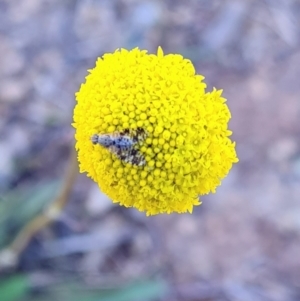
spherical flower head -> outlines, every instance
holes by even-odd
[[[199,196],[215,191],[234,163],[238,161],[235,150],[235,143],[230,140],[231,133],[228,129],[230,114],[221,90],[205,91],[206,85],[203,81],[204,77],[196,74],[192,62],[177,54],[164,55],[160,46],[155,56],[137,48],[130,51],[123,49],[107,54],[97,60],[95,68],[90,70],[85,82],[76,95],[77,103],[74,110],[74,121],[76,144],[81,172],[86,172],[113,201],[127,207],[134,207],[148,215],[177,212],[179,213],[192,212],[193,206],[200,204]]]

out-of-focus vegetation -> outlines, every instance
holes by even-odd
[[[29,186],[21,187],[11,190],[2,196],[2,200],[0,203],[0,247],[3,248],[9,244],[21,229],[51,203],[57,194],[60,182],[54,179],[53,181],[48,181],[44,183],[38,183],[34,186]]]
[[[58,301],[62,300],[69,301],[134,301],[144,300],[147,301],[156,299],[164,295],[167,289],[166,283],[162,280],[144,280],[131,283],[121,287],[111,288],[96,288],[92,289],[85,286],[79,281],[71,281],[47,286],[46,291],[41,295],[38,289],[33,288],[30,282],[29,276],[25,275],[15,275],[0,282],[1,301],[12,301],[16,300],[33,301]]]

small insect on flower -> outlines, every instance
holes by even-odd
[[[108,149],[111,153],[115,154],[120,160],[126,163],[129,163],[133,165],[142,166],[146,164],[144,156],[138,151],[137,147],[138,143],[142,142],[147,136],[145,131],[141,128],[137,128],[136,130],[132,130],[126,129],[121,132],[116,132],[109,134],[94,134],[91,138],[91,140],[94,145],[99,144],[104,147]]]

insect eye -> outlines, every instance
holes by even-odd
[[[95,134],[91,137],[91,140],[93,144],[97,144],[98,142],[98,136],[99,135]]]

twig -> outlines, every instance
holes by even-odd
[[[77,157],[76,151],[73,149],[69,160],[68,167],[64,181],[61,190],[56,199],[51,203],[47,209],[37,216],[26,225],[19,233],[8,248],[5,249],[0,252],[0,269],[14,266],[17,262],[20,254],[24,249],[27,245],[32,237],[40,230],[48,225],[55,220],[60,216],[62,210],[65,206],[68,201],[71,190],[76,177],[78,168]]]

